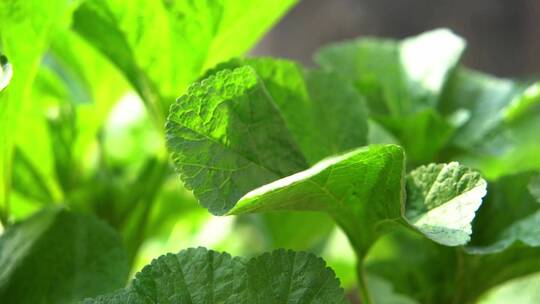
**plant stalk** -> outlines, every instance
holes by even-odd
[[[374,304],[371,294],[369,290],[367,282],[367,277],[364,268],[363,262],[364,261],[360,260],[359,261],[356,268],[357,272],[359,291],[362,304]]]

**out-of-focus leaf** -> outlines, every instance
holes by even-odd
[[[441,303],[451,303],[454,289],[455,273],[458,268],[455,248],[444,247],[403,229],[401,229],[382,237],[374,246],[367,256],[365,264],[367,273],[384,279],[391,283],[396,293],[415,299],[420,303],[430,304]]]
[[[423,162],[430,161],[449,139],[453,129],[452,125],[444,120],[435,110],[439,103],[440,95],[446,80],[458,62],[465,47],[465,42],[448,30],[439,29],[397,42],[397,41],[370,38],[335,44],[321,50],[316,56],[316,61],[324,68],[338,72],[354,82],[359,92],[366,97],[374,119],[390,130],[399,140],[409,154],[410,162]]]
[[[467,69],[460,68],[452,76],[449,80],[441,100],[440,110],[446,115],[450,115],[459,111],[465,113],[466,117],[465,123],[456,131],[451,142],[461,147],[466,147],[482,141],[489,131],[503,120],[504,108],[508,106],[515,94],[519,91],[519,87],[511,81],[506,79],[500,79]]]
[[[177,254],[167,254],[155,260],[136,275],[135,279],[128,288],[94,299],[88,299],[83,303],[145,303],[149,301],[159,303],[164,301],[202,303],[290,303],[346,303],[346,299],[333,271],[327,267],[322,259],[308,253],[279,250],[250,259],[235,257],[202,248],[184,250]]]
[[[530,182],[528,186],[528,189],[533,196],[535,197],[538,202],[540,202],[540,174],[536,174],[536,175],[532,177]]]
[[[325,214],[316,212],[271,212],[260,216],[263,223],[262,229],[270,239],[269,244],[271,248],[284,248],[296,250],[308,250],[315,251],[321,248],[330,234],[335,225],[331,217]]]
[[[0,1],[0,44],[3,54],[9,59],[15,76],[10,83],[9,88],[0,93],[0,209],[0,218],[5,222],[9,213],[9,194],[11,186],[11,176],[14,141],[21,109],[29,102],[31,85],[35,76],[43,54],[49,43],[49,38],[54,31],[67,25],[72,11],[79,1],[56,0],[44,2],[40,1],[14,0]]]
[[[523,219],[518,221],[503,231],[496,242],[490,245],[482,247],[466,247],[466,255],[463,259],[463,264],[464,274],[459,273],[460,287],[456,292],[455,298],[461,300],[467,299],[471,302],[493,287],[512,279],[540,271],[540,262],[538,258],[540,254],[540,211],[539,211]]]
[[[540,209],[540,204],[536,203],[534,198],[527,189],[534,174],[530,173],[523,173],[514,175],[505,176],[494,182],[489,183],[487,194],[483,207],[479,210],[475,219],[473,228],[474,236],[471,245],[478,246],[486,246],[495,242],[501,233],[515,222],[525,218]]]
[[[374,303],[383,304],[418,304],[419,302],[395,292],[391,283],[383,279],[376,276],[368,276],[368,285],[373,298]]]
[[[502,304],[509,303],[532,304],[540,303],[540,289],[537,287],[540,286],[540,274],[533,274],[535,275],[528,276],[510,281],[489,291],[489,293],[485,295],[479,300],[478,304]]]
[[[164,119],[166,109],[179,94],[206,69],[219,62],[246,52],[268,28],[294,4],[296,0],[262,1],[245,1],[241,0],[227,1],[146,1],[92,0],[84,3],[75,14],[74,29],[93,44],[117,65],[145,101],[157,119]],[[159,52],[155,52],[155,47],[159,47]]]
[[[26,220],[7,229],[0,239],[0,299],[2,303],[74,303],[85,298],[112,291],[123,286],[127,278],[128,268],[125,254],[121,246],[120,238],[110,227],[92,217],[74,214],[62,209],[50,209],[42,211]]]
[[[522,84],[508,80],[500,79],[467,70],[460,70],[450,81],[443,99],[443,111],[449,113],[461,111],[467,114],[467,120],[457,131],[451,142],[461,150],[453,157],[468,165],[477,168],[490,179],[496,179],[506,175],[540,169],[540,161],[537,156],[540,152],[540,141],[536,131],[540,126],[537,104],[540,99],[540,91],[537,83],[525,88]]]

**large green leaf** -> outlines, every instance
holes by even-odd
[[[235,257],[202,248],[192,248],[173,254],[164,255],[155,260],[136,275],[135,279],[128,288],[109,295],[87,300],[83,303],[232,303],[346,303],[346,300],[333,271],[326,267],[323,260],[307,253],[279,250],[250,259]]]
[[[0,93],[0,213],[0,218],[5,222],[9,213],[9,195],[11,184],[11,174],[14,142],[21,110],[29,101],[31,86],[41,60],[42,56],[48,45],[50,36],[58,29],[67,26],[71,12],[79,1],[57,0],[49,1],[45,3],[41,1],[14,0],[0,1],[0,45],[1,51],[10,61],[14,76],[9,86]]]
[[[243,0],[225,1],[151,1],[91,0],[84,3],[75,13],[74,29],[110,58],[120,69],[149,106],[158,119],[163,120],[168,105],[193,81],[206,69],[219,62],[246,52],[296,1],[295,0],[263,1],[247,1]],[[155,51],[158,46],[159,52]]]
[[[215,214],[224,214],[242,195],[255,188],[277,179],[308,168],[308,164],[312,164],[323,157],[365,144],[367,128],[362,100],[346,83],[341,84],[331,80],[334,75],[317,72],[303,72],[297,65],[284,61],[263,60],[248,60],[247,66],[231,70],[224,70],[192,86],[186,95],[182,96],[172,108],[167,126],[168,141],[174,161],[181,172],[188,187],[192,188],[200,201]],[[325,94],[308,90],[313,81],[333,84]],[[320,124],[324,111],[343,117],[343,121]],[[211,170],[215,178],[207,178],[201,166]],[[359,130],[346,131],[356,125]],[[346,141],[343,134],[351,134]],[[335,96],[330,96],[330,92],[335,92]],[[232,182],[226,183],[226,178]]]
[[[87,297],[99,295],[119,288],[124,285],[128,274],[126,255],[122,248],[120,238],[110,227],[92,217],[74,214],[62,209],[51,209],[42,211],[28,219],[7,229],[0,239],[0,303],[74,303]]]
[[[367,141],[367,112],[363,98],[356,93],[353,87],[348,84],[346,80],[338,74],[325,72],[318,70],[307,70],[295,63],[287,60],[267,58],[259,58],[239,59],[235,58],[219,65],[206,73],[205,77],[212,75],[223,69],[232,69],[244,66],[249,66],[253,68],[270,96],[271,100],[277,107],[293,137],[309,164],[313,164],[327,156],[360,146],[365,145]]]
[[[374,118],[393,133],[410,154],[409,159],[414,162],[423,162],[430,161],[449,138],[452,132],[452,125],[446,121],[434,110],[439,102],[440,94],[449,75],[458,62],[465,46],[464,41],[447,30],[439,29],[400,41],[369,38],[340,43],[323,48],[316,56],[316,61],[326,69],[336,71],[354,82],[357,89],[366,97]]]

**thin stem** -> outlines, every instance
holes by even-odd
[[[363,263],[360,259],[357,265],[357,269],[358,283],[361,302],[363,304],[374,304],[371,294],[368,287],[367,281],[367,277],[364,268]]]

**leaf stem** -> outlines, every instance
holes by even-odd
[[[357,272],[359,291],[362,304],[374,304],[371,294],[368,287],[367,281],[367,277],[364,269],[363,260],[360,259],[358,263],[356,268]]]

